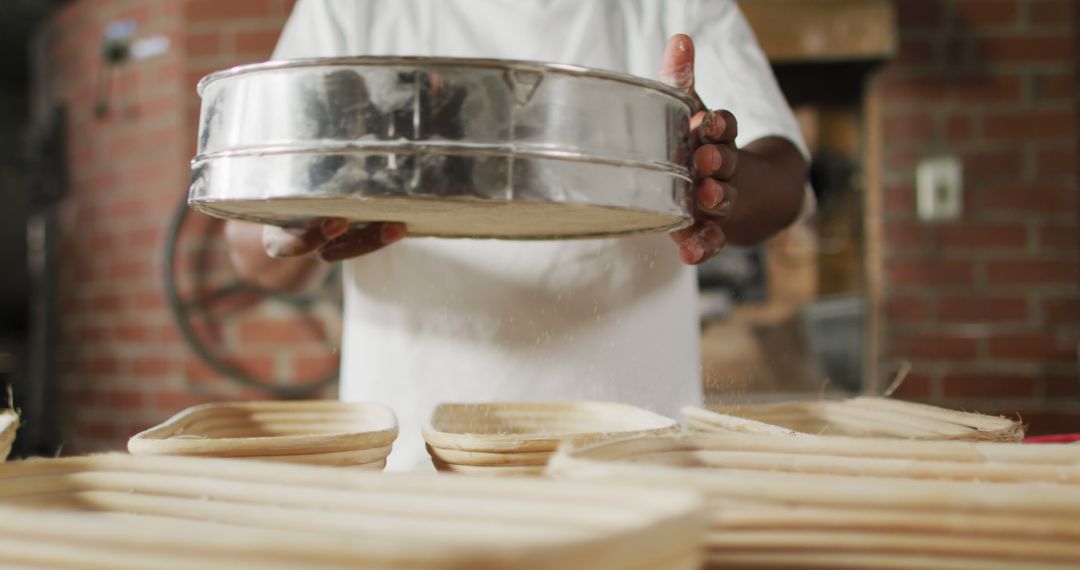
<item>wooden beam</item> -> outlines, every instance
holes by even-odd
[[[895,56],[897,48],[897,35],[893,8],[890,0],[739,0],[739,5],[753,28],[764,51],[772,62],[792,62],[819,60],[885,59]]]
[[[864,392],[876,395],[881,394],[886,387],[882,382],[881,369],[883,361],[884,307],[885,287],[884,266],[883,145],[880,92],[871,79],[864,107],[865,142],[864,159],[865,194],[863,201],[865,294],[867,302],[864,360],[863,364],[864,376],[863,386]]]

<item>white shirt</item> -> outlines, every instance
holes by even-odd
[[[675,246],[665,234],[625,238],[576,241],[528,242],[413,238],[345,264],[345,324],[342,348],[341,398],[349,401],[379,401],[395,409],[402,430],[387,467],[394,470],[410,469],[428,462],[419,428],[438,402],[523,401],[591,399],[621,401],[674,417],[681,406],[702,403],[695,270],[680,263]],[[806,153],[796,123],[743,16],[732,0],[299,0],[274,53],[276,59],[362,55],[404,55],[506,58],[568,63],[656,78],[667,37],[682,32],[696,40],[696,90],[710,108],[730,109],[739,120],[740,145],[771,135],[790,139]]]

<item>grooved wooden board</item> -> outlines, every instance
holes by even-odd
[[[502,568],[691,569],[700,564],[706,522],[698,494],[679,490],[652,490],[633,486],[562,483],[540,480],[476,480],[471,478],[380,474],[330,468],[194,457],[110,455],[12,462],[0,465],[0,558],[4,565],[37,568],[377,568]]]
[[[699,434],[629,438],[582,445],[568,444],[549,462],[548,473],[560,478],[699,490],[707,496],[713,525],[708,541],[710,568],[963,568],[1080,568],[1080,449],[1071,445],[1032,446],[1012,443],[980,443],[953,441],[910,441],[799,435]]]

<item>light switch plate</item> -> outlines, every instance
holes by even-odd
[[[944,221],[959,218],[962,209],[963,169],[961,161],[955,155],[925,159],[918,164],[916,176],[917,180],[916,196],[919,219],[926,221]]]

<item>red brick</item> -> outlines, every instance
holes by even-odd
[[[137,196],[133,197],[113,200],[109,206],[108,213],[110,219],[127,218],[132,218],[141,216],[146,211],[146,202],[144,196]]]
[[[183,391],[164,390],[156,392],[153,397],[154,407],[158,410],[167,414],[172,414],[192,406],[216,401],[219,399],[209,395]]]
[[[973,189],[969,197],[969,202],[976,211],[1011,213],[1018,212],[1056,214],[1072,211],[1077,207],[1077,194],[1069,183],[1048,181],[1035,183],[988,184],[983,187]]]
[[[139,311],[155,311],[163,309],[167,307],[166,301],[161,291],[155,290],[147,290],[149,291],[138,292],[125,297],[127,304],[132,308]]]
[[[937,226],[935,243],[947,249],[974,249],[1009,248],[1021,248],[1025,246],[1027,241],[1027,230],[1023,225],[1013,224],[954,223]]]
[[[176,116],[177,109],[181,107],[184,98],[182,93],[173,91],[149,97],[141,97],[135,103],[133,112],[137,120],[149,121],[156,118],[163,118]],[[164,141],[174,144],[188,135],[185,129],[182,133],[170,134],[168,138],[149,139],[150,148],[156,148]],[[163,127],[163,130],[170,127]]]
[[[894,212],[898,211],[907,212],[913,212],[916,206],[915,191],[913,187],[905,185],[888,187],[885,191],[884,204],[887,212]]]
[[[934,125],[930,115],[923,113],[911,113],[913,114],[896,115],[884,118],[882,122],[883,134],[887,141],[898,140],[917,140],[931,138],[934,133]]]
[[[86,362],[84,369],[91,374],[104,375],[114,375],[120,373],[120,362],[118,358],[110,356],[97,356]]]
[[[332,354],[328,353],[317,356],[299,356],[292,358],[291,364],[292,374],[292,380],[298,383],[302,383],[317,380],[332,374],[336,374],[339,368],[340,362],[338,355]]]
[[[250,375],[265,381],[272,381],[275,377],[275,367],[274,360],[268,356],[247,355],[242,357],[229,357],[223,358],[226,365],[231,367],[242,373]],[[190,357],[185,364],[185,374],[189,380],[198,383],[205,383],[228,382],[225,376],[213,369],[196,357]]]
[[[902,104],[907,105],[913,102],[926,101],[941,101],[946,100],[948,83],[940,74],[904,74],[897,73],[890,75],[885,75],[877,84],[882,100],[887,104]]]
[[[109,336],[108,329],[100,325],[86,325],[76,328],[75,337],[79,342],[90,344],[100,342],[106,340]]]
[[[968,398],[1010,398],[1031,397],[1035,390],[1036,380],[1032,377],[1016,375],[1002,375],[989,373],[981,374],[956,374],[946,374],[943,380],[943,390],[945,397]]]
[[[1022,419],[1024,424],[1028,426],[1025,432],[1027,436],[1054,435],[1080,432],[1080,411],[1071,412],[1067,411],[1051,411],[1043,409],[1034,408],[1032,409],[1022,409],[1014,412]]]
[[[969,67],[972,56],[972,42],[965,37],[953,36],[946,36],[945,49],[942,54],[943,56],[942,63],[946,69],[953,69]]]
[[[140,25],[145,25],[153,19],[153,5],[143,3],[139,3],[133,6],[129,6],[111,16],[117,20],[125,20],[127,19],[134,20]]]
[[[907,375],[899,387],[893,392],[892,397],[898,399],[928,401],[931,397],[931,379],[924,375],[912,373]]]
[[[970,182],[982,180],[999,180],[1003,177],[1017,178],[1023,167],[1023,149],[1017,148],[1004,150],[992,150],[972,151],[963,153],[964,176],[966,180]]]
[[[95,311],[112,312],[119,310],[123,304],[123,297],[114,293],[101,293],[90,298],[89,304]]]
[[[1067,361],[1076,361],[1077,339],[1069,339],[1064,337],[1035,333],[997,336],[989,339],[989,353],[993,357],[1015,360],[1042,361],[1054,360]]]
[[[189,21],[194,23],[209,22],[218,22],[226,20],[265,18],[274,14],[271,0],[189,0],[186,5],[186,16]]]
[[[1018,12],[1016,0],[955,0],[954,5],[954,16],[959,26],[966,28],[973,26],[980,27],[993,27],[1010,25],[1017,21]]]
[[[235,53],[249,56],[253,55],[263,59],[267,59],[271,56],[280,34],[280,29],[274,29],[266,30],[247,30],[237,31],[235,35]]]
[[[936,61],[937,55],[934,42],[930,40],[922,38],[917,38],[901,37],[899,40],[898,52],[895,58],[891,61],[891,65],[900,67],[919,66],[932,64]]]
[[[230,295],[222,296],[205,300],[204,305],[208,311],[216,314],[253,308],[263,300],[262,294],[256,290],[252,289],[243,291]]]
[[[156,377],[165,376],[172,372],[173,368],[173,362],[171,359],[162,357],[138,357],[132,363],[132,372],[135,377]]]
[[[1044,323],[1047,325],[1073,325],[1080,324],[1080,298],[1047,298],[1042,300],[1042,310]]]
[[[288,16],[292,11],[297,0],[283,0],[281,3],[281,10],[280,15],[284,16]]]
[[[944,261],[935,261],[931,260],[919,261],[894,260],[889,262],[887,269],[889,278],[893,284],[927,285],[959,284],[970,283],[973,278],[973,267],[971,262],[966,260]]]
[[[901,296],[893,296],[886,301],[886,314],[889,320],[906,322],[921,321],[925,320],[928,315],[929,303],[924,299],[915,297]]]
[[[1035,169],[1041,176],[1058,174],[1063,175],[1072,175],[1077,174],[1080,169],[1080,163],[1077,162],[1077,157],[1078,149],[1074,146],[1071,147],[1067,146],[1063,148],[1050,148],[1039,150],[1036,155],[1036,164]]]
[[[940,80],[946,85],[950,101],[968,104],[1013,101],[1019,101],[1023,93],[1022,76],[1017,73],[1005,73],[1001,72],[989,73],[983,72],[957,74],[954,71]]]
[[[1023,112],[1007,112],[989,113],[984,117],[982,128],[984,136],[995,139],[1006,139],[1010,140],[1042,138],[1056,138],[1067,137],[1073,134],[1075,128],[1076,114],[1073,110],[1052,111],[1032,110]]]
[[[1062,25],[1066,24],[1072,20],[1075,0],[1029,0],[1029,17],[1032,24],[1041,25]]]
[[[1076,252],[1080,247],[1080,234],[1076,225],[1056,225],[1048,224],[1039,228],[1039,250],[1048,251],[1058,250],[1066,252]]]
[[[220,54],[223,50],[221,34],[221,30],[214,30],[202,32],[190,32],[185,36],[186,55],[191,58],[210,57]]]
[[[138,324],[126,323],[116,324],[113,330],[114,338],[122,342],[129,343],[139,343],[157,339],[157,333],[157,327],[150,327]]]
[[[115,232],[103,232],[90,235],[86,242],[87,246],[99,256],[108,254],[112,249],[118,245],[119,240]]]
[[[201,383],[204,382],[222,380],[224,376],[212,368],[197,357],[191,356],[185,362],[184,374],[189,381],[197,382]]]
[[[206,76],[219,70],[218,68],[213,66],[207,66],[187,70],[185,74],[185,80],[183,87],[187,92],[195,93],[198,83]]]
[[[940,27],[944,21],[942,6],[943,3],[938,0],[906,0],[896,4],[897,16],[897,22],[901,30]]]
[[[206,344],[212,344],[219,343],[222,338],[222,328],[219,323],[208,323],[201,319],[196,318],[189,320],[189,325],[197,338],[202,342]],[[161,330],[162,340],[167,343],[179,342],[183,338],[178,326],[174,324],[165,325]]]
[[[961,297],[943,298],[938,301],[938,318],[943,321],[980,322],[1018,321],[1026,319],[1028,315],[1028,308],[1026,299],[1020,298],[976,298],[970,297]]]
[[[924,245],[924,236],[926,232],[926,228],[923,224],[910,222],[888,222],[885,228],[885,238],[888,249],[892,251],[907,250],[921,250]]]
[[[986,267],[986,275],[991,284],[1028,284],[1033,285],[1056,284],[1077,284],[1078,270],[1076,264],[1033,260],[1014,260],[1012,261],[988,261]]]
[[[112,264],[109,268],[109,275],[110,279],[120,282],[133,279],[146,277],[152,274],[154,267],[145,261],[133,260],[135,261],[123,261]]]
[[[93,421],[91,422],[80,423],[75,430],[79,436],[102,440],[114,440],[122,436],[117,425],[109,421]]]
[[[139,409],[143,407],[144,401],[143,395],[138,392],[127,390],[110,390],[106,392],[106,405],[115,410],[128,410]]]
[[[1067,375],[1053,376],[1044,377],[1044,383],[1047,397],[1058,398],[1080,398],[1080,376],[1074,375]]]
[[[1072,48],[1071,37],[1067,35],[1039,35],[1017,36],[984,37],[977,40],[977,51],[985,61],[992,61],[996,63],[1067,63],[1072,56]]]
[[[172,195],[156,191],[161,188],[174,188],[187,178],[190,174],[173,155],[166,154],[158,158],[142,160],[136,164],[125,169],[121,176],[122,181],[130,188],[138,188],[145,192],[153,192],[149,195],[144,196],[147,211],[163,213],[168,210],[160,211],[157,206],[173,204],[177,201]],[[174,127],[164,131],[150,134],[146,140],[146,145],[154,145],[166,140],[177,140],[180,136],[180,130]]]
[[[158,227],[151,227],[149,228],[137,229],[124,233],[124,240],[125,248],[130,251],[138,251],[151,250],[155,251],[159,248],[161,236],[164,228]]]
[[[1040,102],[1057,101],[1069,101],[1074,99],[1076,88],[1076,77],[1068,72],[1034,74],[1033,79],[1033,94],[1035,99]]]
[[[970,360],[976,358],[977,344],[974,339],[927,333],[928,334],[896,335],[893,339],[891,350],[893,356],[897,357],[906,358],[940,360]]]
[[[250,321],[242,323],[239,330],[239,338],[242,343],[285,345],[308,342],[317,341],[321,338],[320,331],[303,321],[277,321],[260,319],[255,321]]]
[[[946,139],[952,141],[963,141],[972,138],[973,132],[973,123],[971,117],[967,115],[953,115],[946,118],[944,127]]]

